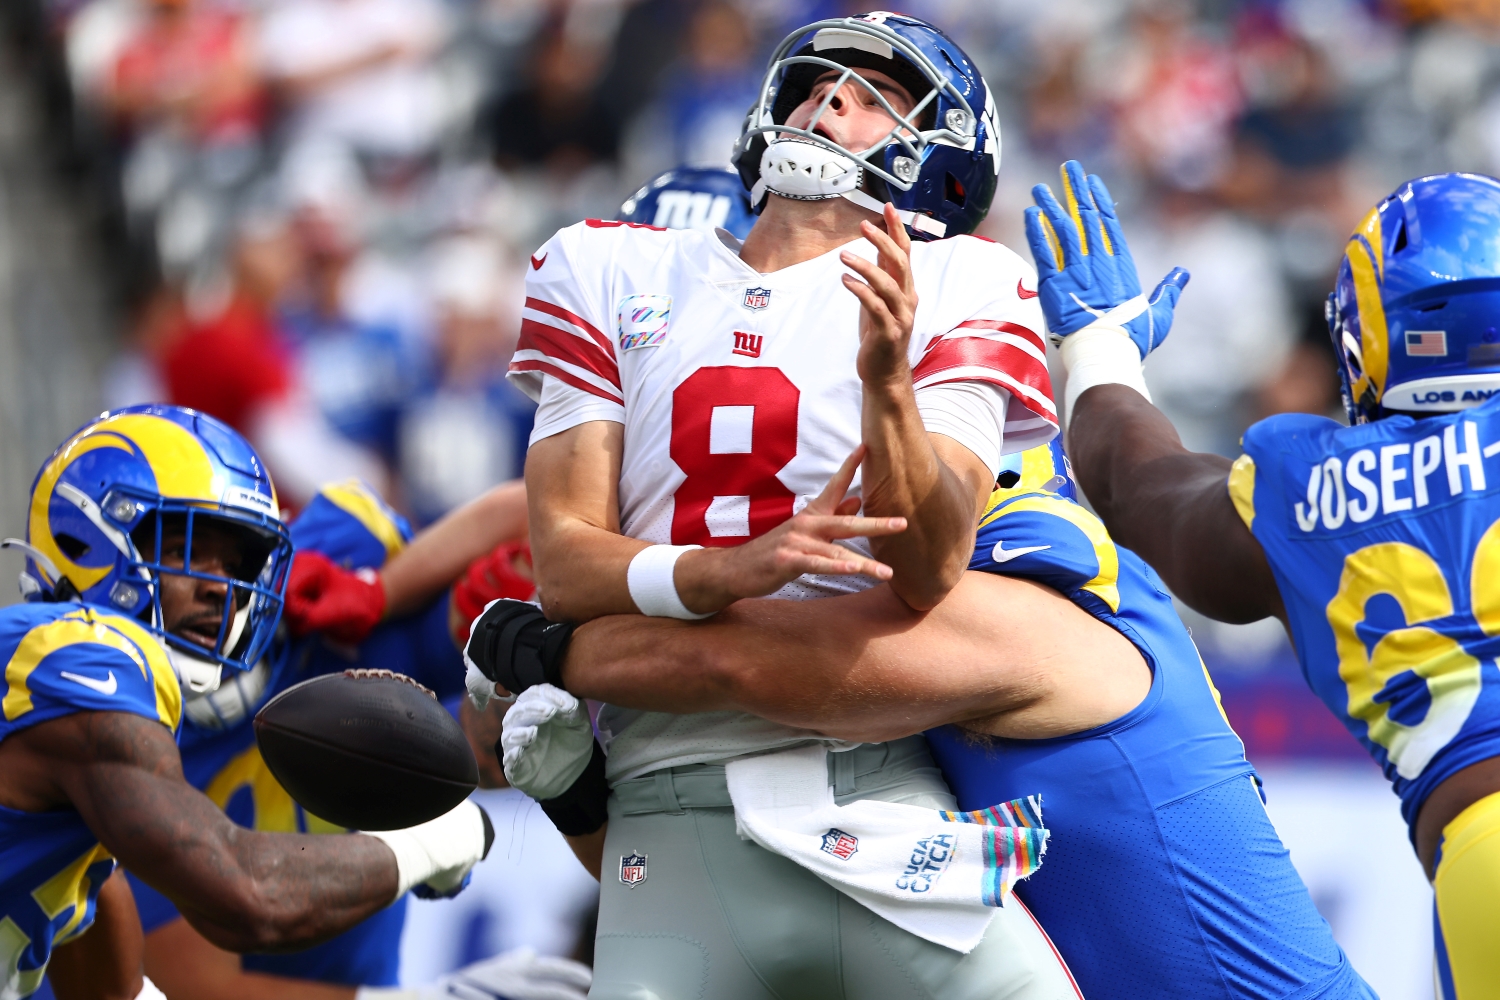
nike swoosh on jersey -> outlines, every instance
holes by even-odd
[[[1044,545],[1005,550],[1003,541],[996,543],[992,551],[991,560],[996,563],[1004,563],[1027,554],[1050,549],[1051,545]]]
[[[1038,291],[1029,291],[1024,288],[1021,279],[1018,279],[1017,293],[1019,298],[1023,300],[1030,299],[1037,297],[1039,293]]]
[[[80,684],[104,695],[111,696],[117,691],[118,682],[112,671],[107,671],[107,680],[101,680],[80,675],[65,671],[60,671],[59,675],[64,678]]]
[[[548,254],[544,254],[539,258],[534,255],[530,256],[530,262],[533,269],[538,270],[542,267],[545,262],[546,258],[550,253],[550,250]]]

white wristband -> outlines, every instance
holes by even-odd
[[[1135,389],[1150,403],[1151,398],[1144,379],[1143,364],[1139,349],[1123,328],[1095,323],[1064,338],[1060,350],[1061,360],[1067,376],[1064,404],[1064,422],[1070,421],[1074,405],[1083,392],[1097,385],[1120,384]]]
[[[361,986],[356,989],[354,1000],[422,1000],[422,994],[420,990],[397,987],[379,987]]]
[[[687,620],[695,620],[709,617],[712,613],[702,614],[691,612],[681,601],[675,583],[674,572],[676,562],[685,552],[703,547],[698,545],[680,546],[659,544],[649,546],[637,553],[628,566],[627,583],[632,599],[642,614],[655,617],[669,617]]]
[[[143,985],[135,1000],[167,1000],[163,992],[147,977],[143,976]]]
[[[427,822],[410,828],[387,831],[361,831],[365,835],[382,840],[394,853],[398,871],[398,887],[393,901],[418,884],[427,884],[440,892],[454,890],[461,884],[463,877],[485,854],[485,821],[481,808],[467,799],[447,813]]]

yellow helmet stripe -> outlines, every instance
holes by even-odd
[[[1388,334],[1375,258],[1376,254],[1362,236],[1356,235],[1348,244],[1347,253],[1354,285],[1360,325],[1360,344],[1363,364],[1361,374],[1351,389],[1354,399],[1358,401],[1368,388],[1373,388],[1377,402],[1383,396],[1388,372]]]

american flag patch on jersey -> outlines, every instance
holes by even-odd
[[[1405,332],[1405,347],[1407,356],[1446,356],[1447,352],[1446,339],[1446,331],[1414,331],[1410,330]]]

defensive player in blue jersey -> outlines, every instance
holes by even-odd
[[[1103,184],[1070,161],[1063,169],[1063,204],[1041,187],[1028,224],[1044,308],[1069,370],[1070,444],[1083,486],[1113,535],[1141,553],[1185,602],[1216,619],[1241,623],[1274,615],[1286,625],[1309,685],[1386,770],[1419,858],[1435,887],[1439,981],[1446,998],[1500,996],[1500,949],[1495,945],[1495,901],[1500,898],[1500,678],[1493,663],[1500,646],[1500,404],[1492,400],[1500,375],[1500,180],[1468,174],[1443,174],[1407,182],[1368,213],[1347,244],[1327,312],[1351,426],[1308,414],[1274,416],[1249,428],[1238,461],[1187,452],[1141,383],[1141,362],[1166,332],[1180,279],[1175,271],[1148,301],[1141,294],[1116,213]]]
[[[970,571],[937,609],[917,614],[885,588],[815,602],[743,601],[702,624],[623,615],[596,620],[537,650],[524,639],[504,655],[510,668],[558,679],[573,694],[637,708],[674,712],[738,710],[850,740],[881,743],[922,731],[963,811],[1038,793],[1050,838],[1043,864],[1015,892],[1042,922],[1090,1000],[1161,998],[1372,998],[1312,902],[1264,810],[1254,770],[1225,718],[1199,655],[1156,575],[1134,554],[1114,544],[1099,521],[1076,502],[1066,462],[1057,443],[1024,453],[991,498],[981,523]],[[571,742],[553,733],[527,744],[508,740],[507,771],[534,746],[549,757]],[[706,775],[676,791],[683,808],[728,808],[728,798],[705,799]],[[817,935],[822,914],[782,908],[775,919]],[[602,830],[573,840],[585,863],[598,865]],[[863,775],[833,773],[829,781],[857,787]],[[524,605],[513,604],[513,624],[524,631]],[[551,771],[550,762],[536,761],[529,771]],[[563,712],[541,726],[566,724]]]
[[[366,485],[353,481],[325,486],[288,528],[296,553],[285,616],[298,641],[280,634],[257,667],[189,705],[179,741],[185,777],[243,827],[265,831],[343,833],[300,809],[270,773],[259,755],[251,722],[255,710],[281,690],[310,677],[360,666],[393,669],[416,678],[445,701],[462,693],[464,670],[458,651],[449,640],[447,587],[470,559],[525,530],[525,492],[519,483],[496,488],[413,537],[409,524]],[[418,1000],[446,995],[447,983],[410,991],[396,989],[400,940],[407,902],[405,897],[330,941],[298,953],[237,956],[216,948],[186,922],[169,899],[132,877],[132,887],[145,935],[146,973],[174,1000]],[[539,995],[582,998],[588,982],[587,969],[569,961],[516,952],[462,969],[457,978],[476,998],[493,995],[519,1000]]]
[[[107,413],[81,428],[46,461],[33,484],[26,541],[27,567],[20,580],[28,602],[0,610],[0,656],[5,660],[0,746],[0,996],[25,997],[39,988],[55,943],[90,944],[55,981],[66,994],[93,971],[78,962],[117,969],[127,997],[142,987],[139,931],[92,940],[86,934],[116,858],[169,899],[207,940],[234,951],[282,950],[316,944],[383,909],[415,885],[440,894],[458,891],[492,837],[486,816],[472,802],[411,830],[341,837],[247,831],[234,825],[212,801],[184,780],[175,735],[182,713],[216,691],[226,670],[233,676],[261,661],[279,619],[292,547],[269,479],[252,447],[232,429],[204,415],[176,407],[144,406]]]

